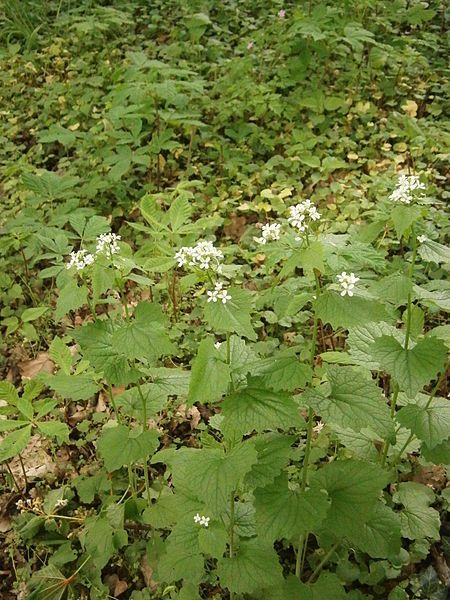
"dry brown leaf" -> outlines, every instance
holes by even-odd
[[[140,566],[141,572],[143,576],[145,584],[150,590],[152,592],[156,591],[158,587],[158,583],[155,582],[152,578],[153,574],[153,570],[150,565],[146,556],[144,555],[142,558]]]
[[[242,236],[246,230],[247,220],[245,216],[237,216],[234,212],[230,217],[230,223],[224,227],[224,231],[226,235],[234,240],[238,241]]]
[[[24,487],[25,481],[24,470],[27,479],[42,478],[50,473],[54,474],[58,471],[56,463],[52,459],[47,450],[50,444],[49,440],[41,438],[38,434],[31,437],[27,446],[22,452],[20,456],[14,457],[9,464],[10,469],[19,486]]]
[[[47,352],[40,352],[35,359],[31,360],[18,362],[18,366],[20,374],[24,378],[31,378],[38,374],[42,372],[52,374],[54,370],[55,366],[49,356]]]
[[[408,116],[413,117],[417,117],[418,105],[414,100],[407,100],[404,105],[401,106],[403,110]]]
[[[198,409],[194,406],[188,409],[185,404],[181,404],[177,410],[176,415],[181,417],[190,423],[191,430],[195,429],[198,425],[201,419],[201,415]]]

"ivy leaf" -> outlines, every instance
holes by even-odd
[[[271,542],[285,538],[290,539],[308,531],[315,531],[322,523],[326,515],[329,505],[329,501],[326,493],[318,488],[311,488],[303,492],[289,490],[287,476],[283,475],[268,486],[256,490],[255,497],[256,518],[259,535],[265,540]]]
[[[251,295],[248,291],[235,288],[230,288],[228,291],[232,298],[225,305],[221,302],[207,302],[204,311],[205,319],[210,327],[217,333],[235,333],[240,336],[246,337],[251,340],[256,340],[256,335],[252,326],[250,317],[252,304],[251,301]]]
[[[84,356],[94,368],[103,373],[108,382],[114,385],[126,385],[132,381],[136,381],[139,376],[138,371],[130,367],[128,360],[121,347],[113,344],[114,325],[110,320],[98,321],[85,325],[73,332],[73,336],[79,344]]]
[[[291,447],[295,439],[293,436],[289,436],[272,433],[267,433],[254,438],[254,445],[257,452],[257,461],[252,467],[246,476],[245,483],[252,488],[264,487],[269,484],[278,476],[289,460]]]
[[[372,515],[366,523],[353,535],[351,530],[347,532],[347,537],[351,543],[374,558],[388,558],[397,556],[400,551],[401,545],[401,526],[400,515],[379,501]]]
[[[448,438],[450,430],[450,401],[436,397],[428,407],[415,404],[409,404],[401,408],[397,413],[396,418],[400,424],[412,431],[416,437],[425,443],[430,450]]]
[[[10,459],[22,452],[27,445],[31,435],[31,425],[30,425],[12,432],[0,441],[0,462]]]
[[[398,490],[393,497],[394,502],[403,504],[404,507],[400,514],[401,518],[401,529],[403,537],[413,540],[415,539],[430,538],[434,540],[438,540],[440,536],[440,521],[439,512],[428,506],[435,501],[435,496],[433,491],[425,485],[414,482],[405,482],[399,484]]]
[[[189,406],[198,401],[204,403],[216,401],[226,392],[230,381],[230,369],[228,364],[220,360],[218,351],[214,346],[213,338],[209,337],[200,342],[197,355],[193,362],[188,396],[187,401]]]
[[[346,329],[373,321],[384,321],[389,320],[389,316],[382,304],[376,301],[358,296],[349,297],[347,296],[343,297],[338,293],[330,291],[326,291],[319,296],[315,302],[316,313],[323,323],[330,323],[333,328],[342,327]]]
[[[281,585],[283,581],[282,572],[277,555],[273,548],[261,546],[260,542],[252,540],[241,543],[235,555],[231,558],[223,558],[218,561],[217,572],[222,586],[227,588],[231,592],[239,594],[253,594],[259,590],[276,585]]]
[[[383,335],[375,341],[371,347],[371,352],[375,360],[377,360],[382,368],[395,378],[401,389],[407,393],[409,397],[413,397],[443,369],[447,355],[446,346],[442,340],[432,337],[422,339],[411,349],[404,349],[398,341],[392,337]]]
[[[358,368],[335,366],[327,366],[328,382],[320,387],[303,394],[306,403],[310,406],[328,422],[344,428],[349,428],[357,432],[365,428],[369,428],[385,439],[391,439],[394,433],[394,423],[390,416],[388,407],[380,389],[373,380],[367,378]]]
[[[345,536],[350,532],[358,530],[370,519],[375,510],[377,502],[383,488],[387,483],[389,478],[386,472],[377,466],[363,461],[351,460],[343,460],[327,464],[315,474],[312,480],[312,485],[319,484],[325,489],[331,499],[331,505],[323,526],[324,530],[328,530],[338,536]]]
[[[159,444],[158,432],[154,430],[137,431],[122,425],[115,426],[104,429],[98,441],[97,446],[100,455],[104,461],[106,469],[110,472],[143,459],[154,453]]]
[[[222,404],[222,413],[224,417],[221,429],[226,435],[239,437],[250,431],[262,432],[267,430],[286,429],[293,427],[303,428],[305,420],[300,416],[299,409],[291,396],[283,392],[274,392],[265,388],[258,379],[250,380],[249,386],[227,397]]]
[[[188,449],[178,452],[173,464],[173,480],[175,488],[202,501],[209,509],[212,514],[219,515],[225,511],[230,502],[231,493],[237,489],[241,481],[257,460],[257,454],[252,442],[247,442],[234,447],[227,455],[221,449]]]

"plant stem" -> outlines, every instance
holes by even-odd
[[[146,400],[143,394],[141,386],[139,382],[137,382],[137,385],[138,393],[140,397],[142,405],[142,425],[144,431],[148,426],[147,421],[147,405]]]
[[[395,410],[398,396],[399,392],[399,386],[397,382],[394,385],[393,393],[391,397],[390,404],[390,409],[391,419],[393,420],[395,416]],[[381,460],[381,466],[384,467],[389,449],[391,444],[387,440],[384,446],[383,453]]]
[[[410,339],[411,321],[412,311],[412,294],[411,290],[408,294],[407,313],[406,323],[405,338],[405,350],[408,350],[409,343]],[[414,269],[417,253],[417,242],[414,228],[414,224],[412,227],[411,234],[412,238],[413,252],[412,256],[411,263],[409,270],[409,279],[412,287],[413,279]]]
[[[328,561],[339,545],[339,542],[336,542],[325,555],[320,562],[309,578],[307,583],[312,583],[316,578],[321,571],[324,566]]]
[[[120,425],[122,423],[121,418],[121,417],[117,408],[112,390],[112,388],[111,384],[108,384],[108,395],[115,414],[117,420]]]

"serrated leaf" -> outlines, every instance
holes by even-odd
[[[390,336],[382,336],[374,341],[370,348],[371,354],[384,370],[394,377],[401,389],[407,393],[409,397],[413,397],[443,369],[447,355],[447,351],[445,345],[440,339],[431,337],[420,340],[413,348],[405,350],[397,340]]]
[[[60,367],[65,374],[70,374],[71,369],[72,365],[73,359],[71,352],[67,345],[63,342],[61,338],[55,337],[51,343],[48,353],[53,362],[59,367]]]
[[[193,210],[187,198],[183,197],[178,197],[171,205],[168,211],[167,215],[173,232],[177,233],[182,226],[188,223]]]
[[[228,386],[230,382],[230,369],[229,365],[219,358],[219,354],[215,346],[212,338],[208,337],[201,341],[199,346],[197,355],[192,364],[191,375],[189,390],[187,401],[189,406],[198,401],[204,404],[210,402],[219,400],[223,394],[227,392]]]
[[[304,424],[304,420],[300,415],[298,407],[291,396],[283,392],[275,392],[265,388],[257,378],[250,381],[249,386],[230,395],[222,403],[222,414],[224,418],[221,429],[226,435],[239,437],[251,431],[261,432],[269,430],[286,429],[293,427],[302,428]]]
[[[327,366],[328,383],[304,393],[303,399],[310,406],[328,423],[335,424],[340,427],[349,428],[357,432],[367,427],[386,439],[392,438],[394,431],[394,425],[386,402],[380,389],[373,380],[367,378],[358,368],[335,366]]]
[[[433,491],[425,485],[414,482],[399,483],[398,491],[394,494],[393,498],[396,503],[401,503],[404,507],[400,513],[401,519],[403,537],[414,540],[414,539],[429,538],[435,540],[439,539],[440,519],[439,512],[429,506],[436,499]]]
[[[254,438],[255,448],[257,452],[257,461],[246,476],[245,483],[252,488],[264,487],[269,484],[279,475],[281,471],[289,461],[290,455],[290,450],[295,438],[291,436],[282,435],[274,433],[267,433]]]
[[[202,580],[204,569],[204,558],[200,551],[198,539],[198,529],[193,520],[185,520],[178,524],[172,531],[165,542],[166,552],[158,559],[157,574],[158,580],[170,583],[181,580],[184,580],[198,584]]]
[[[298,388],[304,388],[310,381],[312,377],[312,370],[308,365],[301,363],[296,355],[286,356],[275,356],[261,360],[248,366],[252,375],[258,375],[265,386],[276,391],[285,390],[292,391]]]
[[[362,366],[364,366],[371,370],[380,370],[380,363],[374,359],[371,353],[371,346],[376,339],[384,335],[391,336],[401,343],[404,343],[404,332],[385,322],[378,323],[367,323],[366,325],[354,327],[350,330],[347,341],[350,348],[350,354],[355,361]]]
[[[343,297],[339,294],[331,291],[326,291],[319,296],[315,302],[316,313],[323,323],[330,323],[333,328],[342,327],[346,329],[374,321],[378,321],[389,320],[389,316],[382,304],[377,301],[357,296],[349,297],[347,296]]]
[[[348,532],[354,532],[360,529],[371,517],[374,513],[377,502],[382,490],[389,480],[388,474],[377,466],[366,462],[351,459],[338,461],[327,464],[316,473],[312,479],[312,485],[319,484],[327,493],[331,500],[331,505],[324,523],[323,528],[339,536],[346,536]]]
[[[419,219],[421,215],[421,211],[419,207],[415,205],[406,206],[405,204],[401,206],[396,206],[392,209],[391,216],[392,221],[396,232],[398,237],[402,238],[405,232],[407,232],[413,223]]]
[[[422,259],[429,262],[434,262],[437,264],[443,264],[450,263],[450,248],[442,244],[429,240],[419,245],[418,252]]]
[[[55,376],[46,376],[43,379],[47,384],[50,387],[64,399],[79,400],[85,400],[91,398],[100,388],[99,384],[94,381],[91,376],[84,374],[66,374],[60,371]]]
[[[17,401],[18,401],[19,397],[18,393],[15,387],[12,383],[5,381],[0,381],[0,400],[4,401],[10,404],[16,405]]]
[[[311,488],[303,492],[289,489],[287,477],[283,474],[271,484],[263,488],[258,488],[255,492],[256,519],[259,536],[263,539],[271,542],[285,538],[289,540],[301,533],[317,530],[325,518],[329,505],[329,499],[325,492],[316,488]]]
[[[285,579],[282,586],[267,590],[264,600],[345,600],[347,596],[342,584],[338,578],[334,573],[327,572],[321,574],[316,583],[312,584],[305,584],[292,574]]]
[[[42,421],[37,423],[37,426],[40,432],[47,437],[55,438],[59,444],[67,443],[69,440],[69,434],[70,432],[68,426],[64,423],[56,421]]]
[[[238,487],[240,482],[249,471],[257,459],[257,454],[252,442],[247,442],[234,447],[227,455],[219,449],[187,449],[178,453],[173,464],[173,481],[176,489],[197,498],[209,508],[212,515],[219,515],[224,512],[229,504],[231,495]]]
[[[100,455],[103,459],[105,464],[105,468],[110,472],[143,459],[154,453],[159,444],[159,433],[155,430],[136,431],[123,425],[104,429],[98,441],[97,446]]]
[[[88,291],[85,285],[78,286],[76,281],[71,281],[60,290],[54,315],[56,321],[60,321],[63,317],[71,311],[78,309],[87,303],[87,299]]]
[[[209,528],[201,528],[198,532],[198,538],[199,550],[204,554],[217,559],[221,558],[225,552],[228,540],[228,533],[222,523],[214,522],[209,525]]]
[[[31,435],[31,425],[29,425],[13,432],[6,436],[0,443],[0,462],[10,459],[22,452],[27,445]]]
[[[145,404],[147,418],[154,417],[167,405],[168,394],[153,383],[140,385],[140,391],[137,386],[129,389],[116,397],[115,401],[117,406],[128,416],[141,421],[144,415],[143,408],[143,396]]]
[[[407,304],[408,296],[412,290],[412,283],[410,278],[403,274],[395,273],[374,282],[370,288],[370,292],[375,296],[393,304],[395,306],[399,306]]]
[[[400,552],[401,544],[401,522],[399,514],[380,502],[376,506],[375,510],[369,520],[364,523],[358,530],[354,536],[351,530],[346,534],[351,543],[374,558],[384,558],[395,557]]]
[[[272,547],[262,547],[257,541],[241,542],[236,554],[231,558],[224,558],[218,561],[217,572],[221,585],[230,591],[239,594],[253,594],[259,590],[278,584],[281,585],[283,580],[281,567],[278,560],[278,557]]]
[[[224,304],[221,302],[207,302],[204,311],[205,319],[210,327],[217,333],[236,333],[237,335],[246,337],[251,340],[256,340],[256,335],[252,326],[250,317],[252,305],[251,300],[251,294],[244,290],[236,288],[229,288],[227,292],[231,295],[231,299]]]
[[[435,398],[428,407],[415,404],[409,404],[401,408],[397,413],[396,418],[400,424],[409,429],[415,436],[426,444],[430,450],[448,438],[450,431],[450,402],[442,398]]]

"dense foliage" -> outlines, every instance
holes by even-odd
[[[0,253],[1,328],[0,437],[0,550],[2,599],[53,600],[79,598],[282,600],[446,599],[450,575],[445,561],[450,555],[450,525],[445,512],[449,505],[450,417],[447,382],[450,327],[445,318],[450,306],[447,192],[449,132],[446,116],[446,2],[356,0],[287,2],[272,0],[61,1],[11,0],[2,3],[0,61],[2,201]]]

